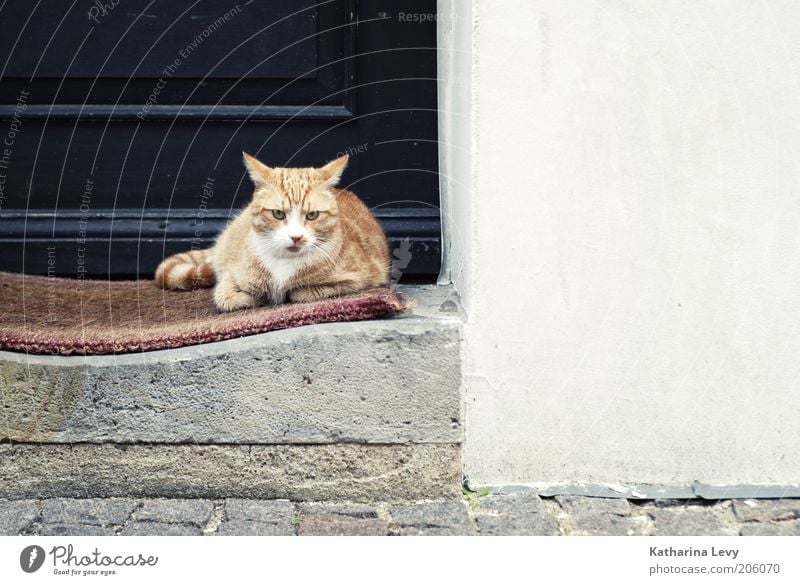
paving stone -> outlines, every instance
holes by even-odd
[[[460,500],[441,500],[443,501],[424,502],[397,507],[391,511],[392,520],[399,525],[416,525],[445,527],[462,524],[469,521],[468,506]]]
[[[555,536],[560,534],[558,522],[552,515],[536,513],[521,515],[504,514],[500,515],[484,514],[476,516],[477,530],[480,535],[499,536],[505,535],[512,536],[534,535],[547,536]]]
[[[291,536],[295,534],[295,526],[290,523],[283,523],[277,524],[243,520],[233,520],[222,523],[215,534],[222,536]]]
[[[566,534],[578,536],[583,535],[599,535],[616,536],[649,535],[652,531],[652,524],[645,515],[625,517],[613,514],[583,514],[567,520]]]
[[[92,499],[54,499],[46,501],[42,513],[42,523],[47,524],[80,524],[106,526],[123,524],[130,516],[136,506],[136,502],[132,500],[111,498],[107,499],[94,498]]]
[[[135,516],[137,521],[163,522],[175,524],[179,523],[192,524],[199,526],[205,526],[214,510],[214,502],[207,500],[173,499],[146,500]]]
[[[397,528],[400,535],[469,535],[475,533],[468,511],[467,505],[461,500],[441,500],[443,501],[424,502],[398,507],[391,511],[392,522]]]
[[[555,499],[564,510],[566,512],[573,515],[603,515],[612,514],[618,516],[629,516],[631,513],[631,505],[626,499],[620,498],[602,498],[571,496],[556,496]]]
[[[560,535],[558,519],[550,512],[543,500],[536,495],[531,493],[487,496],[478,499],[478,508],[474,511],[478,532],[482,535]]]
[[[293,504],[287,500],[265,500],[229,499],[225,501],[224,515],[225,521],[220,525],[216,533],[220,535],[255,535],[272,536],[293,535],[297,532],[292,522],[295,512]]]
[[[116,533],[113,527],[84,524],[44,524],[39,531],[40,536],[112,536]]]
[[[350,502],[310,502],[298,504],[298,515],[303,516],[311,514],[335,514],[357,518],[378,518],[378,511],[376,507],[370,505]]]
[[[461,498],[427,501],[391,506],[384,502],[365,504],[346,501],[325,501],[294,504],[287,500],[228,499],[225,503],[221,525],[209,532],[220,535],[410,535],[592,535],[769,535],[800,536],[800,500],[725,500],[713,505],[694,500],[662,500],[632,503],[623,499],[565,496],[543,499],[528,492],[503,495],[495,494],[473,499],[474,510]],[[214,515],[214,502],[207,499],[151,499],[140,502],[130,499],[62,499],[44,500],[40,516],[37,502],[32,500],[0,500],[0,534],[35,533],[46,536],[110,535],[117,531],[124,535],[199,535]]]
[[[796,499],[768,500],[733,500],[733,509],[736,516],[739,520],[744,522],[757,521],[776,521],[797,519],[800,518],[800,500]]]
[[[475,527],[471,526],[445,527],[419,527],[415,526],[405,527],[399,527],[396,532],[390,532],[391,535],[407,536],[475,536],[477,533]]]
[[[185,524],[176,524],[160,522],[134,522],[125,526],[119,534],[123,536],[199,536],[203,534],[201,528],[195,525]]]
[[[251,521],[265,523],[290,523],[294,513],[294,508],[291,502],[287,500],[260,500],[238,499],[228,499],[225,503],[225,520],[238,520]]]
[[[566,534],[573,535],[608,535],[613,536],[636,535],[646,535],[652,531],[652,524],[645,515],[631,516],[636,509],[624,498],[602,498],[571,496],[556,496],[555,499],[564,511],[565,518],[563,528]]]
[[[771,522],[763,523],[759,522],[743,524],[740,528],[740,534],[743,536],[800,536],[800,520],[775,523]]]
[[[17,535],[29,529],[33,523],[39,516],[39,512],[35,502],[27,500],[0,500],[0,535]]]
[[[654,508],[648,512],[655,524],[654,536],[695,536],[718,535],[738,535],[738,527],[730,506],[698,506],[691,505],[672,508]]]
[[[309,535],[338,536],[352,535],[357,536],[387,536],[389,528],[387,521],[379,518],[360,518],[338,514],[320,514],[301,515],[297,530],[298,535],[305,536]]]

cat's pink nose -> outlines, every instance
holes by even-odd
[[[294,243],[296,243],[303,239],[303,236],[301,235],[290,235],[290,237]]]

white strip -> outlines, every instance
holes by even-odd
[[[800,564],[796,553],[797,539],[785,538],[698,537],[676,538],[628,537],[523,537],[505,538],[413,537],[331,538],[273,537],[0,537],[0,583],[155,583],[296,583],[355,584],[544,583],[567,583],[579,578],[586,583],[638,584],[647,583],[760,583],[779,584],[800,582]],[[41,546],[47,556],[38,572],[26,575],[19,566],[22,550],[33,545]],[[158,558],[153,566],[96,566],[94,559],[116,562],[139,559]],[[733,574],[700,573],[704,566],[708,572],[727,566],[744,572]],[[74,560],[66,564],[66,547],[72,545]],[[689,556],[677,555],[677,551],[689,551]],[[101,578],[100,571],[115,571]],[[84,570],[99,572],[84,576]]]

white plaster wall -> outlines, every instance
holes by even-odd
[[[457,21],[461,33],[471,32],[470,55],[457,70],[471,79],[470,133],[445,118],[440,139],[469,149],[468,155],[445,154],[443,172],[472,177],[464,188],[445,182],[452,279],[467,300],[465,395],[467,402],[465,468],[473,484],[642,483],[684,485],[699,480],[708,483],[800,483],[800,2],[780,0],[471,0],[469,19]],[[469,2],[448,0],[439,7],[463,9]],[[441,108],[459,99],[445,92]],[[440,36],[445,52],[455,36]],[[454,223],[469,233],[454,239]]]
[[[438,116],[440,137],[439,156],[442,207],[443,251],[440,283],[458,282],[466,283],[472,280],[472,267],[469,261],[476,230],[473,208],[476,202],[472,195],[473,175],[477,167],[474,160],[476,128],[472,114],[472,92],[475,88],[472,82],[473,60],[473,18],[470,0],[439,0],[437,7],[437,32],[439,92],[440,111]],[[463,286],[461,303],[469,310],[471,304],[471,287]]]

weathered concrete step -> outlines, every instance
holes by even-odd
[[[461,490],[460,446],[456,444],[367,445],[363,444],[311,445],[195,445],[43,444],[0,444],[0,499],[63,497],[119,497],[280,498],[295,500],[345,499],[362,501],[415,499],[457,496]]]
[[[28,443],[285,444],[315,444],[349,442],[389,444],[412,443],[460,443],[462,435],[460,399],[460,343],[461,323],[453,292],[446,287],[406,287],[418,304],[412,313],[399,318],[365,322],[316,325],[180,349],[115,356],[38,356],[0,351],[0,440]]]

